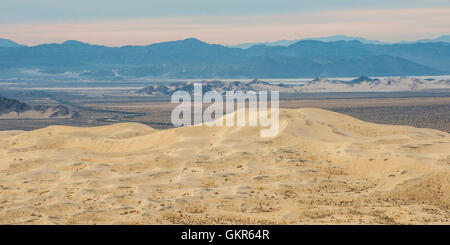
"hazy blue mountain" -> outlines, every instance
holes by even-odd
[[[386,43],[376,40],[369,40],[364,38],[358,37],[351,37],[343,35],[334,35],[336,36],[324,37],[316,38],[312,38],[302,39],[305,40],[313,40],[325,42],[345,41],[358,41],[362,43],[369,44],[386,44]]]
[[[277,40],[279,41],[269,42],[257,42],[245,43],[234,45],[229,46],[229,47],[234,48],[247,49],[251,47],[259,45],[274,46],[288,46],[294,43],[300,41],[298,40]]]
[[[380,44],[378,45],[387,44],[396,44],[396,43],[392,43],[384,42],[376,40],[369,40],[364,38],[358,37],[351,37],[343,35],[334,35],[334,36],[314,38],[309,38],[293,40],[280,40],[272,42],[259,42],[245,43],[234,45],[228,46],[235,48],[247,49],[251,47],[259,45],[274,46],[288,46],[300,41],[308,40],[312,40],[324,42],[348,41],[358,41],[362,43],[369,44]],[[450,35],[446,35],[433,39],[422,39],[415,41],[402,41],[397,43],[398,44],[408,44],[420,42],[420,43],[433,42],[450,42]]]
[[[380,41],[374,40],[368,40],[364,38],[356,37],[351,37],[343,35],[337,35],[333,36],[316,38],[309,38],[293,40],[281,40],[273,42],[264,42],[246,43],[235,45],[229,46],[231,47],[245,49],[255,46],[259,45],[274,46],[288,46],[300,41],[307,40],[312,40],[324,42],[346,41],[359,41],[363,43],[370,44],[387,44]]]
[[[24,46],[13,41],[6,39],[0,38],[0,47],[17,47]]]
[[[437,43],[417,43],[403,44],[381,45],[369,45],[368,48],[373,52],[378,54],[395,56],[403,58],[419,64],[421,64],[441,70],[446,71],[448,75],[450,71],[450,43],[439,42]]]
[[[358,41],[348,41],[324,42],[309,40],[303,40],[286,47],[276,47],[261,45],[255,46],[245,50],[246,53],[255,56],[266,54],[278,54],[305,58],[308,57],[324,59],[339,58],[348,58],[360,56],[364,56],[379,55],[397,57],[419,64],[449,73],[450,71],[450,43],[422,43],[400,44],[381,45],[371,44],[365,44]]]
[[[97,79],[118,79],[129,76],[136,77],[204,78],[236,78],[240,77],[253,78],[257,77],[264,78],[359,76],[394,76],[450,74],[450,43],[420,43],[383,45],[363,43],[359,41],[334,41],[326,42],[311,40],[303,40],[287,46],[278,46],[258,45],[247,49],[231,48],[220,45],[206,43],[193,38],[183,40],[158,43],[145,46],[127,46],[116,48],[89,44],[77,41],[69,41],[59,44],[45,44],[32,47],[0,48],[0,72],[11,71],[19,69],[39,69],[43,72],[48,73],[78,72],[82,77],[91,77]]]
[[[450,43],[450,35],[446,35],[433,39],[423,39],[416,41],[419,42],[446,42]]]

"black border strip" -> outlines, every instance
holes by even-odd
[[[126,243],[142,241],[146,244],[152,244],[151,241],[175,242],[175,244],[196,243],[214,244],[242,242],[246,244],[251,243],[271,244],[286,241],[300,241],[296,244],[311,244],[310,240],[314,239],[314,243],[331,240],[363,244],[369,242],[377,242],[384,243],[388,241],[404,242],[408,240],[417,242],[421,238],[430,243],[430,239],[442,239],[447,240],[450,233],[450,226],[355,226],[351,225],[335,226],[290,226],[240,225],[236,226],[226,225],[186,226],[173,225],[123,226],[21,226],[0,226],[0,234],[2,238],[9,236],[16,241],[32,238],[41,240],[61,242],[61,239],[82,242],[87,240],[100,242],[111,241]],[[232,230],[231,235],[234,231],[245,230],[252,230],[255,235],[259,229],[261,237],[252,239],[243,237],[241,232],[241,239],[227,239],[226,234],[227,230]],[[200,240],[190,239],[186,240],[182,239],[183,232],[190,232],[191,236],[195,232],[216,232],[212,243],[206,239]],[[262,236],[265,229],[269,232],[269,239]]]

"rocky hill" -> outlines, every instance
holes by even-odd
[[[80,116],[78,113],[71,110],[65,106],[61,105],[53,106],[45,106],[43,105],[31,106],[28,104],[19,101],[15,99],[11,99],[0,97],[0,119],[20,119],[31,118],[35,119],[44,118],[76,118]]]
[[[240,82],[239,81],[229,82],[215,80],[213,81],[201,81],[197,83],[202,84],[202,92],[205,93],[211,91],[215,91],[223,94],[227,91],[241,91],[245,92],[250,91],[259,91],[263,90],[265,91],[276,90],[279,86],[258,80],[254,80],[248,83]],[[136,92],[137,94],[148,95],[170,95],[177,91],[185,91],[191,94],[194,92],[194,82],[177,82],[167,85],[159,84],[155,84],[144,88]]]

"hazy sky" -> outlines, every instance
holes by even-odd
[[[298,0],[173,0],[158,1],[150,0],[79,0],[75,1],[55,0],[0,0],[0,37],[30,45],[74,39],[91,43],[113,46],[130,45],[143,45],[156,42],[194,37],[211,43],[232,44],[247,42],[268,41],[337,35],[357,36],[386,41],[412,40],[436,37],[441,35],[450,34],[450,0],[318,0],[314,1]]]

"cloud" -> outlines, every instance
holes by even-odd
[[[245,42],[270,41],[334,35],[341,35],[359,36],[389,41],[410,40],[437,36],[450,33],[450,8],[424,8],[420,9],[386,9],[303,12],[292,14],[253,15],[237,16],[205,16],[144,18],[67,22],[53,22],[29,24],[0,24],[0,33],[5,37],[25,44],[34,45],[39,43],[60,42],[71,39],[111,46],[134,45],[145,45],[150,43],[195,37],[210,43],[233,44]]]

